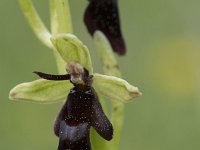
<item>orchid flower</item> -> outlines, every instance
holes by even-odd
[[[38,103],[53,103],[63,101],[67,99],[55,122],[54,129],[55,134],[60,137],[58,150],[64,150],[69,149],[73,150],[82,149],[91,149],[89,131],[92,126],[105,140],[111,140],[113,136],[113,129],[112,125],[104,113],[99,100],[98,99],[98,95],[103,95],[108,97],[117,101],[127,102],[140,95],[138,88],[133,86],[123,79],[112,76],[104,75],[93,72],[92,62],[90,56],[89,50],[77,37],[72,34],[58,34],[51,37],[51,40],[53,45],[67,65],[66,69],[68,73],[63,75],[53,75],[40,72],[34,72],[42,78],[34,81],[20,84],[14,87],[10,92],[9,97],[13,100],[21,100],[30,101]]]

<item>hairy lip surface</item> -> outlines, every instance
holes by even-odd
[[[97,95],[95,91],[91,86],[87,86],[81,87],[75,86],[75,87],[71,89],[69,94],[68,95],[67,100],[56,119],[54,127],[54,131],[56,135],[60,137],[59,143],[58,150],[62,150],[69,149],[73,150],[82,149],[91,149],[90,138],[90,133],[89,135],[90,127],[93,127],[103,138],[107,140],[111,140],[113,136],[113,129],[112,125],[108,119],[105,115],[99,102]]]

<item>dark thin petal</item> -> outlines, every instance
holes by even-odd
[[[93,35],[96,30],[100,30],[101,31],[105,34],[110,42],[112,47],[114,51],[121,55],[125,54],[126,48],[126,47],[121,31],[120,26],[120,22],[118,8],[118,4],[117,0],[89,0],[89,4],[85,12],[84,19],[84,21],[90,34]]]
[[[40,72],[35,72],[37,71],[33,72],[34,73],[38,75],[40,77],[47,80],[70,80],[70,75],[69,74],[61,75],[56,75],[48,74]]]

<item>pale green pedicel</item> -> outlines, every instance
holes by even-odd
[[[114,76],[121,77],[121,72],[120,72],[118,67],[119,67],[116,59],[111,46],[105,35],[100,31],[96,31],[94,34],[94,40],[96,48],[98,51],[100,55],[102,64],[103,66],[103,70],[105,74]]]

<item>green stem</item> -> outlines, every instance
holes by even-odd
[[[50,0],[50,5],[51,21],[51,30],[53,35],[60,33],[72,33],[73,31],[71,17],[70,13],[70,9],[68,0]]]
[[[68,0],[51,0],[50,3],[51,22],[51,27],[52,35],[53,35],[61,33],[73,33],[72,24],[70,13],[70,9]],[[65,70],[66,64],[65,62],[54,48],[54,54],[56,59],[58,71],[59,73],[63,73],[67,72]]]
[[[50,40],[51,34],[46,27],[39,16],[31,0],[19,0],[19,3],[23,13],[29,24],[36,35],[41,42],[47,46],[47,47],[52,48],[53,46]]]
[[[54,53],[57,64],[59,74],[60,73],[65,73],[65,66],[66,64],[58,53],[53,46],[53,45],[50,40],[51,36],[59,33],[72,33],[72,25],[71,21],[69,5],[68,4],[68,0],[52,0],[50,1],[51,21],[51,27],[52,35],[44,24],[37,12],[31,0],[19,0],[20,5],[23,13],[30,25],[30,26],[40,41],[45,44],[49,48],[54,50]]]
[[[110,44],[107,39],[103,34],[102,32],[98,31],[96,31],[94,36],[95,42],[95,44],[100,54],[103,66],[104,73],[107,75],[115,76],[117,77],[121,77],[121,73],[119,70],[118,64],[111,47]],[[108,149],[106,150],[117,150],[119,149],[120,137],[121,130],[123,125],[124,117],[124,104],[121,102],[117,102],[113,100],[111,100],[112,102],[111,121],[113,125],[114,129],[114,136],[113,140],[108,143],[106,148]]]

